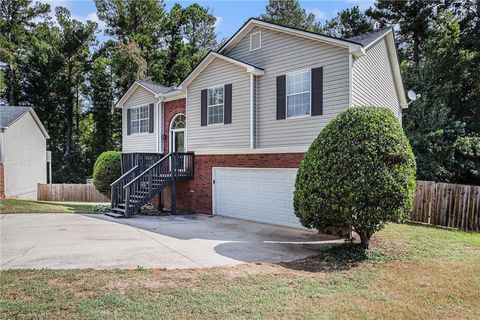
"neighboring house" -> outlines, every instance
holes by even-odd
[[[47,177],[47,160],[46,141],[49,137],[47,132],[34,111],[31,107],[0,106],[0,198],[10,198],[29,199],[36,200],[37,196],[37,183],[46,183]]]
[[[407,104],[401,78],[392,29],[384,29],[350,39],[340,39],[250,19],[216,52],[210,52],[178,86],[169,88],[137,80],[117,104],[123,115],[123,173],[138,163],[151,164],[162,157],[147,154],[166,154],[173,152],[194,152],[194,159],[180,159],[179,165],[185,174],[183,182],[147,179],[148,175],[158,175],[159,169],[151,169],[124,188],[130,192],[129,209],[125,210],[125,198],[119,195],[112,203],[119,213],[135,211],[142,204],[159,190],[163,190],[163,201],[169,206],[169,195],[173,192],[171,207],[191,212],[222,215],[288,226],[300,226],[293,212],[293,193],[296,171],[305,151],[330,120],[350,106],[359,105],[371,105],[389,107],[401,121],[402,110]],[[131,178],[127,174],[123,179],[126,184]],[[149,165],[135,170],[145,171]]]

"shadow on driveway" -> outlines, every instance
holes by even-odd
[[[45,268],[62,269],[85,268],[133,268],[140,266],[147,268],[165,268],[169,269],[229,266],[252,262],[275,263],[300,259],[316,254],[343,241],[333,237],[306,230],[301,230],[215,216],[193,215],[155,217],[151,216],[135,216],[129,219],[116,219],[102,215],[86,214],[21,214],[4,216],[1,220],[1,254],[0,265],[2,269],[18,268]]]

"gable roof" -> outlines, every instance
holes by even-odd
[[[13,123],[27,112],[32,107],[24,107],[20,106],[16,107],[12,106],[0,106],[0,126],[3,128],[7,128]]]
[[[233,47],[251,30],[256,26],[260,26],[265,28],[283,32],[306,38],[324,42],[339,46],[348,48],[353,53],[362,51],[362,44],[353,40],[339,38],[318,33],[299,29],[292,27],[269,22],[264,21],[254,18],[249,18],[244,24],[224,45],[222,45],[218,51],[219,53],[228,52]]]
[[[168,93],[172,93],[176,91],[176,86],[167,87],[155,84],[155,83],[143,80],[136,80],[114,105],[117,107],[121,107],[121,106],[138,87],[141,87],[152,93],[156,98],[162,97]]]
[[[147,89],[157,94],[164,94],[170,92],[176,88],[174,87],[167,87],[158,85],[152,82],[147,81],[143,80],[139,80],[135,81],[137,82],[143,86]]]
[[[48,140],[49,136],[46,130],[32,107],[24,106],[0,106],[0,129],[6,129],[10,127],[19,119],[27,113],[30,113],[32,117],[38,126],[40,130]]]
[[[362,44],[362,46],[367,47],[375,42],[381,38],[387,33],[393,30],[391,29],[393,28],[383,28],[385,29],[381,29],[374,31],[370,32],[348,38],[347,40]]]
[[[215,59],[220,59],[229,63],[245,68],[246,72],[256,75],[264,75],[264,69],[262,68],[235,58],[230,57],[214,51],[210,51],[184,79],[178,87],[182,89],[187,85],[206,67]]]
[[[245,68],[247,72],[257,75],[264,75],[264,69],[244,61],[224,55],[233,47],[251,30],[256,26],[274,30],[305,38],[316,40],[347,48],[353,56],[358,57],[365,55],[367,49],[381,39],[385,37],[389,50],[389,56],[394,76],[396,88],[402,106],[406,106],[406,99],[400,71],[400,68],[392,28],[388,28],[382,29],[345,39],[299,29],[291,27],[264,21],[254,18],[250,18],[244,24],[235,34],[216,51],[209,51],[205,56],[192,70],[184,79],[178,87],[166,87],[142,80],[137,80],[118,101],[115,106],[120,106],[139,85],[153,93],[156,98],[164,98],[175,99],[179,95],[184,94],[185,86],[189,84],[202,70],[216,58],[221,59],[228,62]]]

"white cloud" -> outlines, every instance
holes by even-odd
[[[223,19],[223,18],[218,16],[214,18],[216,18],[216,21],[214,25],[214,28],[216,28],[222,23]]]
[[[311,13],[315,16],[315,20],[318,21],[322,20],[326,18],[326,13],[317,8],[312,8],[314,9],[306,9],[306,12],[310,14]]]

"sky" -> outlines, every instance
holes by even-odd
[[[214,15],[217,19],[216,25],[217,39],[220,40],[231,37],[235,32],[248,18],[257,16],[265,11],[265,5],[269,2],[258,0],[254,1],[248,0],[239,0],[235,1],[231,0],[195,1],[173,1],[165,0],[166,9],[169,10],[175,3],[179,3],[185,7],[196,2],[211,9]],[[317,21],[323,22],[327,19],[331,19],[338,12],[344,9],[357,5],[363,10],[373,5],[374,0],[329,0],[311,1],[305,0],[300,2],[303,8],[312,13],[316,16]],[[98,20],[96,13],[96,8],[93,0],[41,0],[39,1],[51,4],[52,14],[54,14],[54,6],[63,6],[67,8],[75,19],[83,21],[91,20],[99,23],[99,31],[97,36],[100,41],[105,39],[103,32],[104,24]]]

